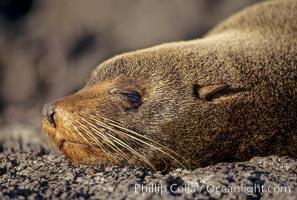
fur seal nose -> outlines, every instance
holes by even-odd
[[[44,105],[42,110],[42,114],[47,120],[51,125],[51,126],[55,128],[56,126],[56,122],[55,124],[54,118],[55,110],[56,106],[52,104],[48,103]]]

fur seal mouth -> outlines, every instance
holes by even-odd
[[[91,150],[92,149],[98,151],[100,151],[100,148],[95,146],[92,146],[86,143],[75,142],[67,140],[62,140],[59,146],[59,150],[62,151],[66,149],[64,148],[69,148],[69,146],[77,146],[78,148],[82,148]]]
[[[58,148],[61,152],[63,147],[63,146],[66,141],[67,140],[62,140],[58,146]]]

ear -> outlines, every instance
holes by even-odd
[[[194,88],[194,93],[198,98],[203,100],[206,101],[210,101],[216,98],[220,97],[220,95],[219,94],[229,88],[230,87],[226,84],[217,84],[202,86],[195,84],[193,90]]]

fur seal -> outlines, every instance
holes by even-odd
[[[93,72],[86,86],[76,93],[46,104],[43,109],[43,124],[44,130],[52,142],[68,157],[76,163],[91,165],[122,165],[145,166],[160,170],[182,167],[193,169],[224,161],[245,161],[255,156],[282,155],[296,157],[297,151],[297,1],[293,0],[265,1],[251,6],[223,21],[201,39],[169,43],[116,56],[100,64]]]

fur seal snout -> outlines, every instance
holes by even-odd
[[[168,169],[178,167],[195,168],[225,161],[244,161],[254,156],[285,155],[297,157],[297,38],[297,2],[293,0],[283,0],[281,1],[267,1],[248,8],[224,21],[212,30],[203,38],[191,41],[170,43],[117,56],[102,63],[93,72],[88,84],[75,94],[57,100],[45,106],[43,110],[43,122],[44,130],[51,140],[66,156],[78,163],[95,165],[100,164],[146,166],[157,169]]]

